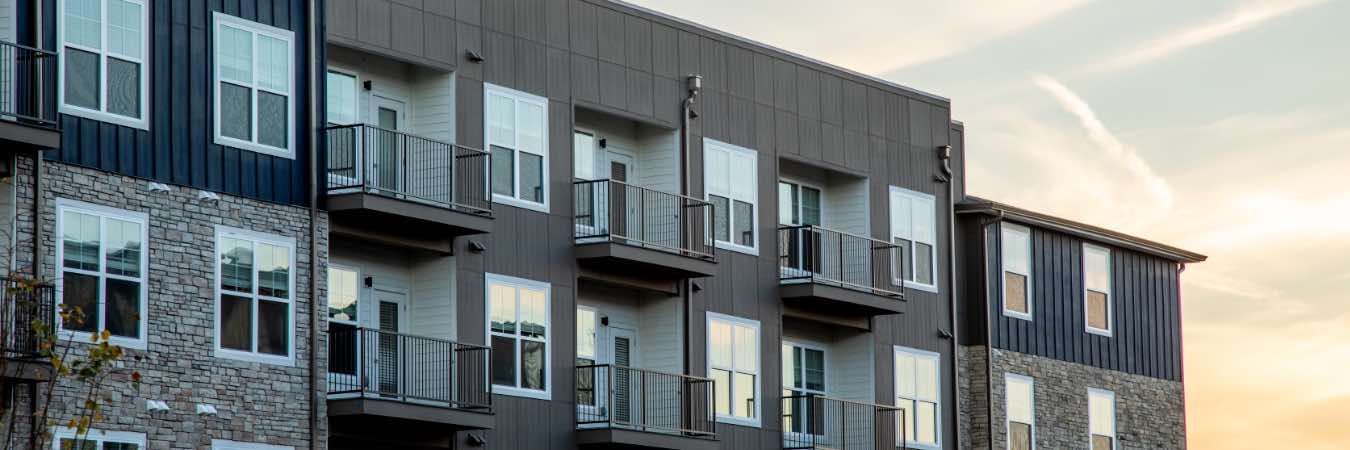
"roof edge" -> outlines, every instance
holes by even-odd
[[[1209,258],[1205,255],[1108,229],[1038,212],[972,196],[968,196],[966,201],[957,204],[955,208],[957,213],[972,214],[983,214],[1003,217],[1085,238],[1107,243],[1184,263],[1196,263],[1205,261]]]

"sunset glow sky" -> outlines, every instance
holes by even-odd
[[[633,3],[953,99],[954,118],[966,123],[969,191],[974,194],[1146,237],[1209,255],[1210,261],[1190,266],[1183,275],[1185,360],[1189,439],[1193,449],[1257,450],[1271,447],[1322,450],[1350,448],[1350,381],[1350,172],[1350,0],[1129,1],[1045,0],[995,1],[837,0],[825,6],[814,0],[629,0]]]

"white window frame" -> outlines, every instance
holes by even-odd
[[[135,444],[141,449],[147,448],[146,434],[142,433],[121,431],[108,431],[93,429],[88,429],[84,434],[78,433],[76,429],[65,427],[55,427],[51,430],[52,436],[50,447],[53,450],[61,450],[61,439],[77,439],[97,442],[96,448],[102,448],[104,442]]]
[[[295,90],[295,43],[294,32],[248,20],[217,11],[213,13],[212,38],[210,56],[212,60],[213,124],[214,143],[288,159],[296,159],[295,143],[297,132],[300,128],[295,121],[296,100],[298,96]],[[229,83],[246,87],[250,90],[250,100],[251,140],[244,140],[222,135],[221,130],[221,112],[220,91],[222,80],[219,75],[220,70],[219,45],[218,39],[222,27],[228,27],[247,32],[252,35],[252,80],[246,84],[235,80]],[[287,148],[280,148],[258,142],[258,121],[257,94],[260,90],[276,95],[285,96],[287,103]],[[281,93],[259,86],[259,59],[257,53],[257,40],[260,35],[284,41],[287,45],[287,93]]]
[[[491,129],[491,98],[493,94],[509,98],[518,103],[534,104],[542,109],[544,122],[541,131],[541,144],[542,154],[536,154],[541,157],[542,171],[541,178],[543,202],[538,203],[521,198],[520,179],[520,155],[522,151],[519,147],[520,115],[516,114],[515,132],[517,137],[517,148],[511,148],[513,159],[513,188],[514,196],[499,194],[492,191],[491,176],[488,177],[488,191],[492,196],[493,203],[500,203],[546,213],[549,213],[550,197],[550,147],[549,143],[550,127],[549,100],[544,97],[484,82],[484,91],[483,100],[484,104],[483,127],[484,151],[488,152],[489,175],[491,171],[491,154],[492,150]]]
[[[1011,423],[1012,423],[1009,398],[1010,394],[1009,386],[1015,383],[1023,383],[1027,385],[1030,397],[1028,401],[1031,413],[1030,432],[1031,443],[1030,450],[1036,450],[1036,444],[1037,429],[1036,420],[1035,393],[1035,382],[1032,377],[1011,373],[1005,373],[1004,404],[1005,402],[1005,436],[1009,436],[1005,441],[1005,445],[1008,450],[1012,450],[1011,429]]]
[[[727,387],[727,392],[734,397],[735,388],[734,383],[736,373],[744,373],[735,368],[736,351],[735,344],[735,326],[739,325],[752,328],[755,335],[754,349],[756,360],[754,376],[755,382],[752,392],[754,396],[754,407],[752,411],[754,417],[750,418],[721,414],[716,412],[716,399],[712,402],[716,422],[759,428],[761,424],[764,399],[761,388],[763,379],[762,331],[759,321],[706,311],[705,326],[705,352],[707,371],[707,377],[712,378],[714,369],[731,372],[728,382],[732,383]],[[732,367],[717,366],[713,362],[713,345],[711,337],[711,330],[713,322],[723,322],[732,326],[731,344],[732,348]]]
[[[783,389],[790,390],[800,390],[810,394],[824,396],[828,396],[829,381],[830,377],[828,359],[829,352],[826,346],[818,343],[800,339],[784,338],[782,341],[782,346],[797,347],[807,350],[813,350],[821,352],[822,356],[822,373],[824,389],[818,391],[805,388],[798,389],[789,385],[790,380],[781,380],[783,385]],[[784,362],[788,362],[791,355],[779,355]]]
[[[358,71],[343,66],[330,63],[325,69],[325,112],[324,121],[326,127],[329,124],[340,125],[353,125],[363,123],[363,118],[361,113],[361,85],[362,77]],[[329,72],[351,77],[355,82],[351,93],[353,101],[352,110],[349,112],[353,120],[351,123],[337,123],[328,121],[329,117],[331,105],[327,100],[328,89],[331,89],[326,81]]]
[[[1120,448],[1117,425],[1116,410],[1116,400],[1115,393],[1109,390],[1094,388],[1088,388],[1088,419],[1087,448],[1092,449],[1092,440],[1094,425],[1097,418],[1093,417],[1091,406],[1091,399],[1094,397],[1101,397],[1106,399],[1110,402],[1111,408],[1110,416],[1112,447],[1116,449]]]
[[[490,273],[486,273],[484,286],[485,314],[485,341],[488,347],[492,347],[492,336],[498,336],[514,339],[515,355],[512,362],[515,366],[516,386],[492,384],[493,393],[522,397],[551,400],[552,379],[555,375],[552,360],[552,353],[555,345],[551,339],[553,329],[551,316],[552,312],[551,283]],[[522,336],[519,332],[521,324],[520,317],[521,309],[517,294],[516,317],[517,334],[494,332],[491,325],[492,303],[491,288],[494,284],[536,290],[544,292],[545,310],[545,330],[543,339]],[[521,355],[520,343],[523,340],[545,343],[544,366],[545,364],[544,389],[538,390],[519,387],[522,374],[519,355]]]
[[[758,183],[758,154],[755,150],[711,139],[705,137],[703,150],[704,170],[704,200],[711,203],[711,195],[728,198],[727,222],[729,227],[729,233],[734,233],[735,225],[735,201],[740,201],[750,203],[752,208],[751,226],[753,234],[753,245],[747,246],[728,241],[716,240],[716,231],[712,230],[710,234],[714,239],[714,243],[717,248],[758,256],[761,237],[758,218],[762,212],[758,200],[760,187]],[[712,172],[709,167],[711,159],[706,156],[712,151],[718,151],[727,152],[729,162],[731,156],[737,154],[750,157],[751,163],[752,180],[751,198],[747,199],[733,197],[730,192],[713,192],[710,186],[708,174]],[[715,226],[715,218],[710,218],[710,223]],[[775,182],[774,189],[776,193],[777,187]],[[727,236],[734,240],[734,235]]]
[[[895,280],[896,285],[902,285],[906,288],[911,288],[935,293],[939,292],[938,284],[939,248],[937,234],[938,215],[936,198],[934,195],[915,191],[896,186],[889,186],[890,197],[888,203],[890,210],[889,220],[890,224],[889,234],[891,243],[897,238],[911,241],[910,257],[905,268],[895,268],[899,270],[916,270],[918,257],[916,244],[922,243],[931,247],[930,279],[934,282],[930,284],[921,283],[917,281],[903,280],[905,274],[901,273]],[[917,206],[931,206],[933,222],[928,225],[931,232],[929,236],[914,236],[914,225],[915,221],[913,212]],[[897,201],[907,201],[910,205],[910,212],[908,228],[909,232],[905,235],[897,231]],[[916,272],[915,280],[919,279]]]
[[[296,335],[295,319],[297,293],[295,289],[297,275],[300,273],[294,238],[217,225],[215,232],[214,250],[212,259],[214,278],[214,305],[213,318],[214,340],[214,357],[276,365],[295,366]],[[258,353],[256,349],[258,344],[257,327],[258,317],[258,301],[282,302],[275,297],[263,297],[257,294],[248,294],[230,291],[231,295],[250,298],[253,310],[252,317],[252,335],[253,351],[244,351],[222,347],[221,322],[221,299],[224,292],[221,288],[222,279],[221,264],[221,239],[226,237],[250,241],[255,244],[262,243],[286,248],[290,257],[290,271],[288,278],[288,285],[289,298],[285,299],[288,309],[288,347],[286,356]],[[256,261],[257,254],[255,246],[254,256],[255,260],[252,273],[254,290],[258,288],[257,275],[258,267]]]
[[[1032,274],[1034,272],[1032,250],[1032,234],[1030,228],[1023,225],[1006,222],[1001,222],[1000,227],[1000,263],[1001,271],[999,275],[1000,283],[1000,295],[1003,314],[1006,316],[1029,321],[1034,321],[1033,281]],[[1009,309],[1006,296],[1006,272],[1013,272],[1024,276],[1026,281],[1025,293],[1027,309],[1025,313]],[[1026,239],[1026,259],[1025,263],[1026,273],[1021,273],[1009,268],[1006,260],[1007,256],[1006,245],[1009,240],[1005,237],[1009,234],[1023,234]]]
[[[1114,288],[1112,252],[1109,248],[1089,243],[1083,243],[1082,254],[1082,275],[1083,289],[1082,293],[1085,325],[1085,332],[1106,337],[1112,337],[1114,330],[1114,297],[1113,292]],[[1088,294],[1091,289],[1087,286],[1088,274],[1088,252],[1101,253],[1105,254],[1106,265],[1105,269],[1107,282],[1106,295],[1106,317],[1107,329],[1102,329],[1091,326],[1089,321]]]
[[[144,0],[121,0],[139,5],[141,10],[141,58],[135,58],[119,54],[109,54],[108,39],[107,0],[99,0],[101,17],[100,26],[101,44],[104,49],[95,49],[65,42],[65,5],[67,0],[58,0],[56,16],[58,53],[58,78],[57,82],[58,110],[61,113],[145,130],[149,129],[150,104],[149,97],[149,86],[150,36],[154,30],[150,30],[149,19],[150,14],[148,2]],[[97,54],[99,58],[99,94],[100,110],[65,104],[65,47]],[[110,57],[138,64],[140,85],[140,118],[134,118],[106,111],[107,107],[107,59]]]
[[[594,323],[594,328],[592,332],[592,338],[594,341],[593,353],[588,355],[580,354],[579,345],[574,346],[577,349],[573,358],[584,358],[591,359],[595,365],[601,364],[599,357],[601,344],[600,339],[600,317],[597,308],[590,306],[578,304],[576,310],[577,317],[580,317],[583,313],[591,315]]]
[[[139,336],[135,339],[122,336],[111,336],[108,342],[124,347],[143,350],[147,348],[148,322],[148,273],[150,269],[148,261],[150,243],[148,235],[149,219],[147,213],[135,212],[61,198],[56,199],[56,261],[55,265],[57,284],[56,299],[63,299],[64,279],[63,273],[69,271],[97,277],[98,300],[100,316],[91,319],[96,322],[96,333],[106,329],[104,318],[107,312],[104,279],[109,278],[139,282]],[[63,217],[66,212],[74,212],[99,217],[99,271],[91,271],[64,267]],[[106,273],[106,222],[109,218],[139,224],[141,232],[140,277],[130,277]],[[62,338],[89,343],[93,333],[62,329],[59,311],[56,317],[56,329]]]
[[[331,263],[327,266],[329,271],[336,270],[342,270],[352,272],[356,274],[357,287],[356,292],[356,306],[357,320],[341,320],[330,317],[327,310],[328,306],[327,300],[324,304],[324,315],[326,321],[349,325],[356,327],[360,327],[360,320],[366,317],[362,310],[363,304],[361,296],[363,290],[362,281],[362,273],[360,269],[354,266],[350,266],[343,264]],[[331,283],[331,277],[328,277],[329,282]],[[326,295],[325,300],[329,297]]]
[[[824,219],[826,215],[825,189],[821,186],[813,183],[786,177],[781,177],[775,185],[775,192],[778,192],[778,184],[789,184],[798,194],[798,198],[802,199],[801,192],[803,188],[807,188],[816,190],[820,196],[820,202],[819,206],[821,222],[818,226],[824,227]],[[804,203],[799,201],[796,211],[792,212],[799,217],[798,223],[782,223],[781,210],[781,198],[778,212],[780,225],[791,226],[802,226],[800,218],[805,216],[802,212]]]
[[[899,386],[902,374],[897,370],[893,370],[895,389],[895,404],[899,405],[901,401],[914,401],[916,406],[910,412],[918,411],[917,402],[932,402],[935,406],[934,416],[935,426],[935,443],[922,443],[915,441],[915,436],[904,436],[906,448],[914,448],[930,450],[938,450],[943,448],[944,421],[942,400],[943,394],[942,367],[940,353],[900,346],[893,346],[893,366],[898,364],[899,356],[903,355],[912,357],[916,359],[928,359],[933,361],[934,369],[935,397],[930,399],[926,398],[918,398],[917,390],[914,398],[901,397]],[[907,413],[905,419],[912,422],[917,420],[917,414],[912,417]],[[897,432],[897,446],[902,436]],[[905,424],[897,423],[902,432]],[[918,430],[916,421],[913,429]]]
[[[211,450],[294,450],[294,447],[290,446],[278,445],[259,443],[254,443],[234,441],[218,439],[211,440]]]

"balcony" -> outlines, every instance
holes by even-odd
[[[369,440],[388,443],[391,436],[414,443],[437,443],[447,438],[443,433],[456,430],[491,429],[493,422],[489,348],[426,337],[348,326],[336,325],[329,333],[328,380],[328,414],[337,440],[359,442]]]
[[[671,280],[715,275],[716,267],[709,222],[713,216],[713,205],[702,200],[611,180],[587,180],[574,182],[574,227],[577,258],[592,269],[616,275]]]
[[[686,449],[713,449],[717,447],[714,418],[712,412],[713,381],[709,379],[605,364],[576,366],[576,398],[578,438],[579,444],[592,447]]]
[[[808,394],[783,396],[782,401],[783,427],[783,449],[847,449],[851,450],[894,449],[906,449],[907,437],[897,424],[903,423],[904,411],[896,407],[857,402]]]
[[[422,247],[430,250],[448,252],[448,239],[457,236],[490,232],[492,223],[488,171],[489,154],[479,150],[364,124],[332,126],[327,129],[327,206],[333,216],[334,232],[406,247]]]
[[[50,379],[50,363],[42,357],[41,345],[44,332],[52,332],[55,302],[54,286],[9,278],[0,278],[0,355],[4,360],[0,365],[3,369],[0,378],[30,381],[44,381]]]
[[[778,242],[780,269],[781,297],[796,309],[811,314],[825,313],[835,315],[869,316],[904,313],[903,282],[899,277],[902,261],[900,248],[894,244],[862,236],[809,225],[779,227]]]
[[[57,53],[42,50],[0,40],[0,145],[0,150],[52,149],[59,146],[60,140],[56,99],[57,77]]]

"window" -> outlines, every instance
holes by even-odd
[[[495,201],[548,213],[548,103],[545,98],[485,83],[485,135],[491,158],[491,189]]]
[[[903,433],[911,447],[936,449],[941,447],[940,437],[941,429],[939,355],[931,352],[895,346],[896,405],[903,412]]]
[[[491,346],[493,388],[498,393],[549,399],[549,377],[547,371],[549,359],[549,336],[550,286],[546,283],[492,274],[487,274],[486,279],[488,306],[489,334],[488,339]]]
[[[293,88],[294,32],[276,28],[217,12],[214,16],[214,57],[215,143],[288,158],[294,158],[292,127],[294,115]]]
[[[1024,226],[1004,222],[1001,225],[1003,304],[1004,315],[1032,321],[1031,278],[1031,237],[1030,229]]]
[[[77,429],[61,427],[52,430],[52,437],[51,446],[52,450],[140,450],[146,448],[146,437],[142,433],[89,430],[83,433],[77,433]]]
[[[326,83],[326,94],[327,122],[331,125],[346,125],[358,123],[359,119],[358,107],[358,80],[355,74],[330,68],[327,72]]]
[[[213,439],[211,445],[212,450],[293,450],[295,447],[287,446],[275,445],[256,443],[250,443]]]
[[[1013,374],[1005,374],[1005,393],[1008,441],[1008,450],[1031,450],[1035,448],[1034,382],[1033,378]]]
[[[1113,392],[1104,390],[1088,388],[1089,404],[1090,450],[1114,450],[1116,445],[1115,404],[1115,397]]]
[[[753,426],[760,426],[759,411],[760,407],[757,395],[759,391],[759,323],[755,321],[713,313],[707,313],[709,377],[715,381],[714,403],[716,416],[719,421],[735,424]]]
[[[294,247],[294,239],[219,226],[216,231],[217,271],[217,305],[216,355],[241,360],[288,365],[292,363],[293,337]]]
[[[57,247],[57,259],[61,261],[60,274],[61,303],[81,309],[83,320],[62,321],[60,329],[71,332],[75,340],[86,340],[92,334],[107,330],[118,345],[144,349],[146,344],[147,278],[148,253],[146,246],[148,239],[147,215],[62,199],[57,202],[60,243]]]
[[[896,266],[907,286],[936,292],[936,205],[934,196],[897,187],[891,185],[890,192],[891,235],[893,242],[900,248],[897,257],[901,259]]]
[[[757,155],[755,151],[712,140],[704,139],[705,183],[706,199],[714,205],[713,233],[717,247],[757,255]]]
[[[1111,262],[1111,253],[1109,249],[1085,243],[1083,247],[1084,269],[1084,292],[1086,323],[1087,332],[1111,337],[1113,319],[1112,315]]]
[[[148,129],[148,79],[145,61],[149,54],[148,11],[143,0],[63,0],[58,2],[58,31],[61,45],[59,94],[61,98],[61,112],[142,129]]]
[[[789,181],[780,181],[778,185],[779,203],[779,223],[785,225],[807,225],[820,226],[822,209],[821,204],[821,189]]]
[[[356,375],[356,356],[358,339],[356,330],[359,326],[359,290],[360,276],[357,270],[330,264],[328,271],[328,300],[329,342],[328,370],[330,374]]]
[[[811,401],[812,396],[826,396],[825,351],[819,347],[803,345],[785,341],[782,345],[782,370],[783,396],[792,399],[784,403],[784,430],[794,433],[809,433],[820,434],[821,430],[813,424],[816,419],[813,414],[823,414],[825,411],[812,411],[815,403]]]
[[[576,333],[576,366],[581,367],[592,366],[596,365],[598,358],[597,331],[597,311],[593,308],[578,305],[576,313],[577,320]],[[577,405],[590,406],[596,405],[595,370],[577,370]]]

